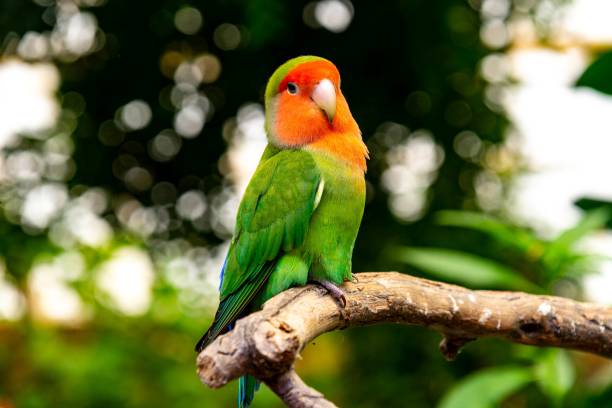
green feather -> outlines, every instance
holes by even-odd
[[[262,286],[268,279],[274,268],[276,262],[269,262],[258,270],[254,270],[255,279],[245,280],[243,283],[235,292],[223,297],[223,295],[213,323],[204,336],[199,341],[196,346],[196,351],[200,351],[210,344],[217,336],[227,330],[228,326],[236,320],[241,314],[249,303],[256,297]]]
[[[244,312],[265,284],[275,267],[277,260],[284,255],[286,249],[301,245],[308,224],[314,210],[314,199],[321,175],[310,153],[297,150],[277,151],[277,152],[259,165],[248,186],[238,211],[236,233],[229,250],[220,292],[221,302],[213,323],[197,346],[200,350],[221,333]]]

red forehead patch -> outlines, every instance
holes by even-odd
[[[332,81],[336,87],[338,87],[340,76],[338,70],[331,62],[324,60],[317,60],[303,63],[291,70],[281,82],[278,89],[278,93],[284,90],[290,81],[302,86],[306,86],[317,83],[321,80],[326,78]]]

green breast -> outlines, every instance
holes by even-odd
[[[325,184],[320,202],[313,215],[304,246],[305,252],[311,260],[310,279],[325,279],[339,284],[345,280],[351,279],[352,270],[351,266],[352,252],[362,217],[365,203],[365,182],[363,172],[352,165],[324,153],[310,152],[321,172]]]

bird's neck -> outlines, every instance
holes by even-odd
[[[366,160],[368,157],[368,149],[362,140],[359,131],[355,132],[333,132],[311,143],[304,147],[305,150],[325,154],[338,160],[346,163],[358,170],[362,172],[366,172]]]

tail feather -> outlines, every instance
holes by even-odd
[[[243,283],[231,293],[224,295],[220,303],[213,322],[207,331],[198,342],[195,348],[196,352],[200,352],[206,347],[218,336],[228,330],[228,326],[232,324],[239,318],[249,312],[245,312],[253,300],[267,281],[276,264],[277,260],[275,259],[264,264],[256,268],[253,272],[256,276],[252,279],[245,279]],[[225,274],[225,267],[221,272]]]
[[[239,378],[238,398],[238,408],[249,408],[254,398],[254,394],[260,387],[260,381],[253,377],[248,375],[244,376]]]
[[[247,314],[251,311],[253,306],[251,303],[258,294],[267,281],[274,269],[279,258],[277,258],[256,267],[250,272],[254,277],[250,279],[246,279],[234,291],[223,296],[213,322],[207,331],[197,343],[195,347],[197,353],[201,352],[206,347],[218,336],[232,329],[237,319]],[[255,392],[260,388],[260,381],[251,376],[243,376],[239,379],[238,408],[249,408],[253,400]],[[227,265],[227,257],[221,272],[221,280],[223,280]]]
[[[232,329],[235,323],[231,323],[225,328],[221,330],[217,330],[214,326],[211,326],[201,338],[200,338],[195,347],[195,352],[199,353],[213,341],[219,334],[223,334],[228,331]]]

